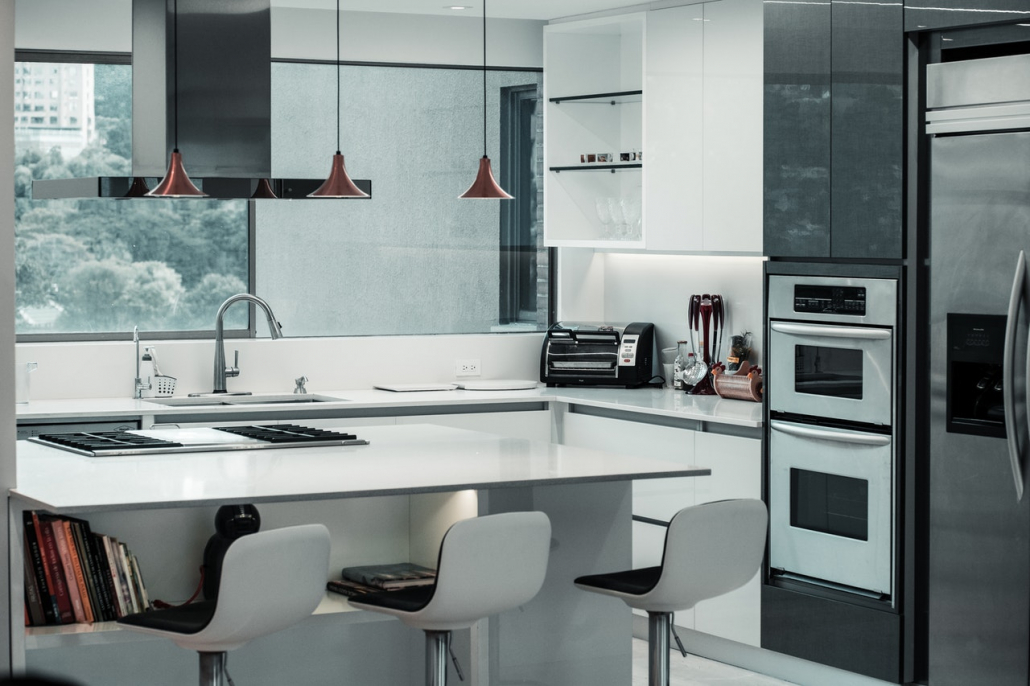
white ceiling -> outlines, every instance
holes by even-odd
[[[548,20],[639,4],[643,0],[488,0],[487,5],[488,18],[503,18]],[[380,12],[464,16],[481,16],[483,0],[458,0],[450,4],[445,0],[340,0],[340,10],[346,11]],[[337,0],[270,0],[273,7],[305,8],[335,10]],[[471,7],[467,10],[455,11],[448,8],[451,4]]]

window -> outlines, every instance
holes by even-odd
[[[17,334],[66,334],[84,338],[130,332],[135,324],[145,331],[211,330],[217,306],[229,295],[249,290],[249,228],[246,201],[196,201],[31,200],[32,179],[103,175],[128,176],[131,172],[131,67],[126,64],[77,64],[65,69],[94,72],[93,125],[73,129],[26,127],[24,116],[15,127],[15,210]],[[227,329],[247,328],[247,307],[232,309],[226,320]],[[77,125],[80,117],[67,117],[68,124]],[[32,124],[43,124],[43,117],[32,117]]]
[[[539,330],[547,327],[550,284],[538,218],[542,196],[539,178],[542,143],[535,108],[542,76],[539,71],[491,70],[488,74],[488,150],[496,173],[519,200],[516,212],[505,203],[457,200],[474,178],[483,149],[482,73],[473,69],[349,65],[342,67],[342,144],[352,176],[373,181],[371,201],[145,201],[85,200],[35,201],[30,198],[32,179],[103,175],[128,176],[131,172],[131,68],[128,64],[64,65],[61,71],[70,82],[94,84],[74,103],[61,92],[58,111],[65,128],[16,126],[16,263],[17,331],[22,340],[124,338],[137,324],[141,331],[185,336],[212,329],[217,306],[231,294],[252,290],[271,303],[289,336],[473,333]],[[272,170],[275,177],[322,179],[336,144],[335,65],[274,62],[272,66]],[[227,328],[248,328],[247,307],[230,309]],[[513,131],[502,131],[502,110],[508,111]]]
[[[346,65],[341,69],[342,145],[351,176],[372,181],[371,201],[258,203],[255,218],[257,292],[271,303],[293,336],[475,333],[546,328],[546,298],[525,303],[532,311],[516,321],[501,314],[500,219],[503,206],[512,201],[472,201],[456,199],[474,179],[483,150],[482,71],[463,69]],[[325,177],[336,142],[336,66],[320,64],[276,63],[272,64],[272,117],[273,173],[285,177]],[[536,92],[542,79],[539,71],[488,71],[488,150],[496,174],[507,153],[499,149],[500,95],[503,88],[522,85]],[[540,245],[527,252],[526,272],[538,256],[547,252]],[[541,197],[530,184],[524,194]]]

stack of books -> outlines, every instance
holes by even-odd
[[[431,585],[435,583],[436,571],[413,563],[404,562],[400,563],[351,567],[343,568],[340,579],[328,581],[328,590],[350,597],[358,596],[385,591],[391,591],[414,587]]]
[[[24,512],[25,564],[25,626],[34,626],[111,621],[123,616],[150,609],[150,603],[136,558],[124,544],[111,537],[93,533],[85,520],[36,512]]]

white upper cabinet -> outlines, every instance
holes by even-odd
[[[704,251],[763,253],[763,60],[764,56],[763,5],[761,0],[721,0],[704,4],[704,156]]]
[[[612,17],[549,25],[544,28],[545,154],[545,244],[569,247],[644,247],[642,232],[642,161],[638,159],[643,146],[642,120],[643,100],[643,44],[645,12]]]
[[[552,246],[637,249],[653,251],[762,254],[763,9],[761,0],[724,0],[645,12],[545,26],[545,146],[548,169],[545,191],[545,243]],[[580,154],[607,153],[614,155],[614,164],[640,164],[629,169],[599,170],[601,163],[580,163]],[[588,102],[554,101],[559,96],[626,92],[641,89],[638,101],[631,94]],[[640,228],[636,228],[636,198],[640,198]],[[631,160],[620,160],[620,153],[629,152]],[[632,159],[642,149],[641,160]]]

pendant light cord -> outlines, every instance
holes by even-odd
[[[341,106],[340,101],[341,94],[340,89],[341,72],[340,63],[340,1],[337,0],[336,7],[337,12],[336,17],[336,30],[337,37],[336,42],[337,52],[336,56],[337,68],[337,148],[336,155],[341,154],[340,137]]]
[[[178,23],[177,0],[174,0],[173,7],[173,25],[174,29],[173,38],[173,51],[174,83],[173,87],[174,93],[174,111],[173,115],[174,127],[174,151],[178,153],[178,41]]]
[[[482,0],[483,4],[483,16],[482,18],[483,28],[482,32],[483,36],[483,72],[482,76],[483,82],[483,145],[484,149],[483,158],[487,157],[487,100],[486,77],[487,66],[486,57],[486,0]]]

